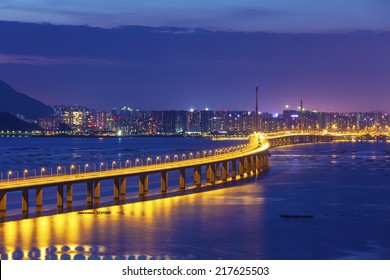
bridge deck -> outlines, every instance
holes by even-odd
[[[11,191],[17,191],[23,189],[29,188],[53,186],[70,183],[74,184],[92,180],[104,180],[119,177],[126,177],[176,170],[195,167],[225,161],[238,159],[244,157],[254,155],[266,151],[269,147],[269,143],[265,141],[261,146],[257,145],[252,145],[241,150],[212,156],[191,159],[166,163],[163,163],[126,168],[101,171],[73,174],[71,175],[47,176],[35,178],[30,178],[0,182],[0,190]]]

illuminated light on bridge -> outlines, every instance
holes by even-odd
[[[194,186],[211,185],[244,178],[260,174],[268,168],[268,149],[272,146],[277,146],[304,143],[328,142],[347,136],[318,133],[295,133],[285,132],[283,133],[265,135],[258,133],[251,134],[248,145],[240,145],[231,149],[223,149],[212,151],[203,151],[203,157],[198,151],[196,157],[183,154],[179,156],[175,154],[172,162],[169,156],[165,156],[165,161],[161,161],[161,157],[156,158],[155,162],[148,156],[145,166],[142,159],[135,159],[135,164],[131,168],[131,160],[126,161],[125,169],[114,160],[110,170],[105,162],[100,163],[100,171],[87,172],[88,164],[84,166],[84,173],[80,173],[80,165],[70,165],[69,174],[59,172],[64,168],[58,166],[56,176],[43,176],[46,169],[42,168],[40,177],[35,176],[31,178],[25,176],[21,179],[10,178],[14,172],[8,171],[8,181],[0,180],[0,212],[5,218],[7,206],[6,193],[14,191],[22,191],[22,213],[27,215],[29,210],[28,189],[36,189],[36,212],[42,212],[42,198],[43,188],[52,187],[57,187],[57,204],[58,212],[62,213],[65,199],[68,206],[72,207],[73,197],[73,185],[79,183],[86,183],[86,200],[88,208],[93,207],[99,207],[101,187],[101,180],[113,180],[113,198],[115,202],[124,201],[126,197],[126,178],[138,176],[138,189],[141,200],[149,193],[149,174],[156,173],[161,173],[161,193],[165,194],[168,190],[168,173],[179,170],[179,190],[185,190],[188,184],[186,180],[186,170],[193,168]],[[202,167],[207,171],[202,175]],[[64,186],[66,186],[66,191],[64,196]]]

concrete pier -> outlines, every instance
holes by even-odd
[[[184,190],[185,188],[186,178],[185,169],[183,168],[179,170],[179,186],[180,190]]]
[[[29,196],[28,189],[23,189],[22,192],[22,213],[28,213],[29,203]]]
[[[148,175],[146,174],[143,174],[139,175],[139,194],[140,196],[144,196],[146,193],[147,188],[148,190]]]
[[[36,187],[36,209],[37,211],[41,211],[42,210],[43,202],[43,188],[41,187]]]
[[[63,199],[64,201],[63,196],[64,196],[63,193],[64,193],[63,190],[63,185],[61,184],[59,185],[57,185],[57,208],[61,208],[62,210],[63,206]]]
[[[161,174],[161,193],[166,193],[168,188],[168,173],[167,171],[163,171]]]
[[[100,180],[95,180],[93,186],[93,203],[96,204],[94,203],[99,203],[100,201],[101,191],[101,187]]]

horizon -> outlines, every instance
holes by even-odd
[[[63,104],[46,104],[40,100],[36,99],[27,93],[19,91],[5,81],[0,80],[2,82],[9,86],[18,93],[25,95],[53,108],[58,106],[61,107],[82,107],[99,112],[108,112],[116,109],[119,111],[123,108],[127,108],[136,111],[185,111],[189,112],[196,111],[209,111],[220,112],[224,111],[237,112],[249,112],[253,113],[255,111],[253,108],[248,110],[243,109],[215,108],[203,107],[205,108],[195,108],[197,107],[189,108],[167,108],[159,109],[147,108],[149,109],[129,106],[129,104],[116,106],[106,109],[98,110],[90,105],[84,104],[71,103]],[[382,110],[362,111],[320,111],[315,108],[308,108],[306,107],[302,110],[307,111],[325,113],[347,114],[364,113],[381,113],[386,115],[390,113],[389,111]],[[284,104],[284,106],[288,105],[288,108],[284,107],[281,112],[259,111],[259,114],[273,114],[271,115],[279,114],[283,114],[284,111],[299,111],[301,107],[297,106],[296,108],[290,108],[290,104]]]

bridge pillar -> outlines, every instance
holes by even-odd
[[[231,161],[232,167],[232,180],[236,180],[237,172],[237,167],[236,163],[237,163],[235,159]]]
[[[39,212],[42,210],[42,203],[43,205],[42,201],[43,193],[42,195],[43,189],[42,187],[36,187],[36,211]]]
[[[215,184],[215,164],[209,164],[208,166],[207,164],[207,168],[208,178],[211,185]]]
[[[0,212],[4,214],[6,211],[6,192],[4,191],[0,191]]]
[[[260,158],[262,157],[258,154],[257,153],[255,157],[256,167],[256,172],[260,172],[261,167],[261,163]]]
[[[95,180],[93,186],[93,201],[94,203],[98,203],[100,202],[101,190],[101,185],[100,180]]]
[[[228,175],[228,163],[229,162],[226,161],[222,162],[222,181],[225,182],[227,181]]]
[[[244,173],[245,173],[249,175],[250,175],[250,170],[249,165],[250,165],[248,157],[244,157]]]
[[[126,177],[121,177],[120,180],[120,199],[123,200],[126,198]]]
[[[219,162],[217,163],[216,164],[216,180],[220,180],[221,178],[221,163]]]
[[[68,183],[66,189],[66,199],[67,203],[69,206],[72,205],[73,195],[73,187],[72,183]]]
[[[28,195],[28,189],[23,189],[22,192],[22,213],[28,213],[29,202]]]
[[[139,194],[140,196],[144,196],[147,192],[146,190],[148,189],[148,174],[142,174],[140,175],[139,176]]]
[[[86,201],[88,205],[91,205],[93,202],[93,185],[94,185],[92,180],[89,180],[85,183],[87,183],[86,194]]]
[[[253,173],[256,174],[256,167],[255,162],[255,158],[252,154],[252,156],[250,156],[250,168]],[[251,172],[250,173],[251,175]]]
[[[119,200],[119,188],[120,182],[118,177],[116,177],[115,179],[114,177],[113,193],[113,197],[115,201]]]
[[[179,178],[180,176],[179,180],[180,190],[184,190],[185,188],[185,169],[183,168],[182,167],[179,171]]]
[[[162,171],[161,176],[161,193],[165,193],[167,192],[168,184],[168,172],[166,171]]]
[[[240,178],[241,180],[244,176],[244,160],[245,159],[242,158],[238,159],[238,170]]]
[[[57,185],[57,208],[62,209],[63,207],[63,185]]]
[[[196,187],[200,187],[201,185],[201,166],[196,166],[194,169],[194,179],[195,185]]]

